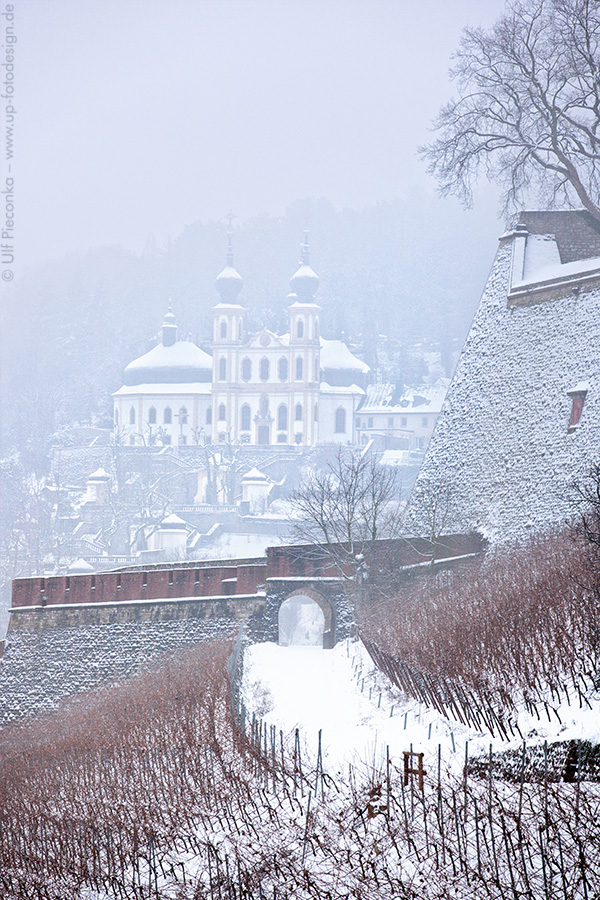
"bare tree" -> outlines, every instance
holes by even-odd
[[[573,481],[571,486],[575,516],[573,522],[575,533],[584,538],[594,549],[596,553],[600,553],[600,463],[594,463],[583,477],[578,478]]]
[[[379,539],[398,537],[400,530],[400,510],[401,488],[396,470],[380,465],[372,455],[364,455],[341,447],[325,468],[311,472],[291,497],[295,516],[291,521],[293,538],[302,543],[312,543],[323,547],[343,576],[359,580],[366,574],[364,552],[366,543]]]
[[[441,196],[455,194],[468,206],[472,201],[472,185],[481,172],[504,187],[503,208],[508,212],[534,191],[550,205],[559,200],[582,205],[600,222],[600,4],[595,0],[511,0],[507,11],[490,30],[465,28],[451,73],[458,86],[458,97],[443,107],[433,125],[440,137],[420,151],[429,164],[429,171],[438,178]]]

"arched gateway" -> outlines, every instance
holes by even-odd
[[[299,645],[318,646],[326,648],[330,648],[335,641],[335,615],[330,603],[321,593],[310,588],[300,588],[291,592],[280,605],[278,615],[278,643],[282,646]]]

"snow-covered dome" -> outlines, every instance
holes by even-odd
[[[207,382],[212,382],[212,357],[190,341],[176,340],[177,327],[171,307],[164,320],[161,332],[161,342],[126,367],[124,375],[124,385],[130,385],[171,383],[176,384]]]
[[[309,261],[308,232],[304,233],[304,241],[301,247],[301,258],[300,267],[292,277],[290,281],[291,292],[295,294],[300,302],[310,302],[319,287],[319,278],[310,266]]]
[[[236,302],[237,298],[243,287],[243,279],[234,267],[233,262],[232,233],[230,229],[228,232],[228,244],[226,262],[225,267],[217,277],[216,282],[216,287],[221,299],[221,303],[231,304]]]

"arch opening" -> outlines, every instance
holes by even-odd
[[[280,646],[315,646],[328,649],[332,646],[333,618],[330,605],[326,600],[315,592],[308,590],[299,590],[294,592],[280,605],[278,617],[278,642]]]

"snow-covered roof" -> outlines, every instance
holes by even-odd
[[[371,369],[368,365],[353,354],[342,340],[330,340],[320,337],[321,350],[320,355],[320,364],[322,369],[332,369],[355,370],[363,374],[367,374]]]
[[[190,341],[175,341],[170,347],[162,343],[158,344],[145,354],[133,361],[126,367],[124,377],[125,385],[142,384],[152,382],[169,382],[176,383],[210,381],[212,377],[212,357],[206,352]]]
[[[88,476],[88,481],[93,480],[98,480],[98,481],[110,479],[110,475],[101,467],[94,472]]]
[[[119,396],[150,395],[162,395],[166,396],[175,395],[210,395],[211,391],[211,382],[194,382],[190,383],[169,383],[128,385],[124,385],[113,394],[114,397]]]
[[[242,476],[242,480],[250,480],[265,481],[269,481],[268,476],[264,473],[260,472],[257,468],[253,467],[247,472]]]
[[[511,287],[515,288],[527,285],[569,279],[593,274],[600,271],[600,256],[566,263],[561,262],[558,244],[554,235],[547,235],[527,234],[526,239],[522,276],[516,277]]]
[[[449,379],[441,378],[432,385],[423,385],[416,388],[407,388],[398,394],[393,383],[381,383],[368,386],[366,400],[360,412],[364,413],[376,413],[380,412],[401,414],[412,413],[429,413],[436,414],[440,412],[450,383]]]
[[[355,384],[349,385],[340,385],[342,386],[331,385],[326,382],[320,382],[320,392],[324,394],[332,394],[349,395],[347,394],[365,395],[365,390],[361,387]]]
[[[160,523],[160,529],[186,529],[187,526],[185,521],[176,515],[175,514],[171,514],[164,518]]]

